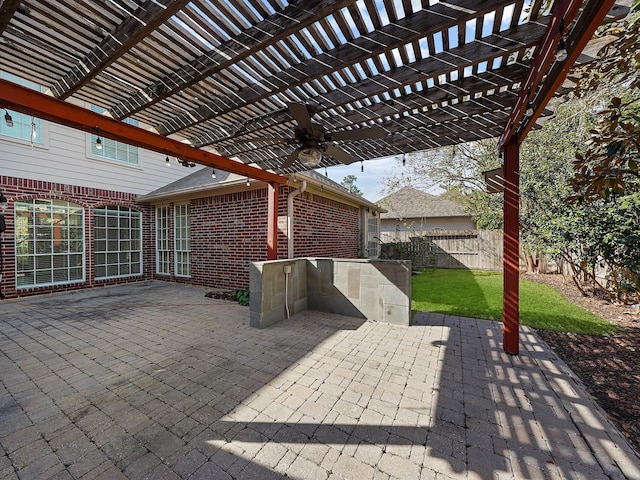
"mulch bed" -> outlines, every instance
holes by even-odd
[[[621,332],[610,335],[591,335],[538,330],[538,333],[575,373],[582,381],[587,389],[640,455],[640,309],[638,305],[628,306],[613,304],[598,292],[587,289],[587,298],[581,293],[570,278],[559,275],[524,275],[524,278],[553,286],[557,290],[566,298],[573,303],[581,306],[619,326]]]

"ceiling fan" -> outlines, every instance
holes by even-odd
[[[350,141],[368,139],[379,139],[386,136],[386,131],[378,126],[332,132],[326,132],[322,126],[311,121],[312,112],[309,106],[303,103],[290,103],[287,108],[297,124],[294,133],[295,139],[283,138],[271,138],[263,137],[244,140],[248,142],[277,142],[290,143],[299,145],[281,165],[281,168],[289,168],[297,160],[304,166],[308,168],[314,168],[319,165],[324,154],[344,164],[354,163],[356,159],[346,152],[330,143],[336,141]]]

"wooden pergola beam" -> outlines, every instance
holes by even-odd
[[[6,0],[0,3],[0,36],[9,24],[13,16],[20,6],[21,0]]]
[[[616,0],[588,0],[584,2],[577,0],[559,0],[555,3],[551,20],[548,25],[541,43],[536,52],[534,60],[503,133],[498,143],[498,149],[502,150],[518,131],[518,138],[522,141],[537,119],[553,94],[564,80],[569,70],[577,59],[597,28],[601,24]],[[581,8],[583,6],[583,11],[570,36],[573,41],[568,52],[568,58],[559,66],[557,62],[552,66],[561,35],[568,32],[559,32],[562,22],[567,30]],[[521,125],[526,110],[532,100],[536,100],[533,104],[534,114]],[[543,97],[537,92],[539,87],[544,93]]]
[[[0,107],[13,110],[83,131],[96,134],[132,145],[179,158],[183,160],[245,176],[274,184],[285,184],[288,179],[283,176],[244,164],[191,146],[176,140],[164,137],[155,133],[105,116],[5,80],[0,80]]]
[[[115,31],[105,37],[101,44],[95,47],[66,74],[50,88],[56,97],[64,100],[84,86],[105,69],[151,33],[159,26],[189,3],[189,0],[149,0],[137,8],[135,12],[119,25]]]
[[[540,87],[535,100],[534,115],[517,133],[521,136],[526,136],[545,107],[562,84],[570,70],[592,37],[597,28],[601,25],[604,19],[615,3],[615,0],[597,1],[592,0],[585,6],[581,16],[590,20],[577,24],[567,37],[565,42],[568,55],[564,62],[553,64],[547,79]]]
[[[244,31],[239,35],[199,57],[149,86],[109,109],[114,117],[120,119],[125,118],[166,98],[216,73],[264,48],[266,44],[272,44],[293,34],[328,15],[356,1],[354,0],[322,0],[315,2],[301,2],[290,5],[268,18]],[[169,134],[162,130],[161,134]]]
[[[430,9],[420,11],[365,35],[325,53],[320,54],[269,77],[262,79],[262,83],[270,87],[265,89],[258,85],[249,85],[236,92],[235,97],[222,100],[212,99],[195,110],[177,115],[156,127],[161,134],[168,134],[177,132],[218,115],[222,115],[235,109],[261,100],[330,74],[337,71],[389,52],[408,43],[450,27],[461,25],[472,18],[480,18],[488,11],[509,2],[504,0],[494,0],[481,2],[465,0],[457,2],[456,16],[452,15],[452,7],[446,3],[433,5]],[[522,40],[514,39],[521,47],[526,38],[537,38],[536,29],[545,28],[535,23],[520,26],[523,31]],[[478,45],[458,52],[454,59],[473,53],[478,56]],[[451,54],[432,55],[426,64],[433,63],[433,58],[446,57],[444,61],[451,61]],[[422,66],[415,64],[413,70],[420,70]],[[496,36],[495,40],[503,40],[505,36]]]

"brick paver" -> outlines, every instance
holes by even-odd
[[[521,355],[515,358],[502,353],[500,323],[432,314],[418,314],[410,328],[315,312],[305,312],[264,330],[250,329],[248,308],[204,297],[205,289],[159,282],[122,286],[0,302],[0,479],[272,479],[285,477],[299,479],[553,479],[640,478],[640,460],[564,364],[529,329],[523,328]]]

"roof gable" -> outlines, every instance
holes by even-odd
[[[406,186],[378,201],[377,204],[389,211],[381,214],[381,219],[399,219],[438,217],[470,217],[465,212],[461,204],[435,196],[412,187]]]

